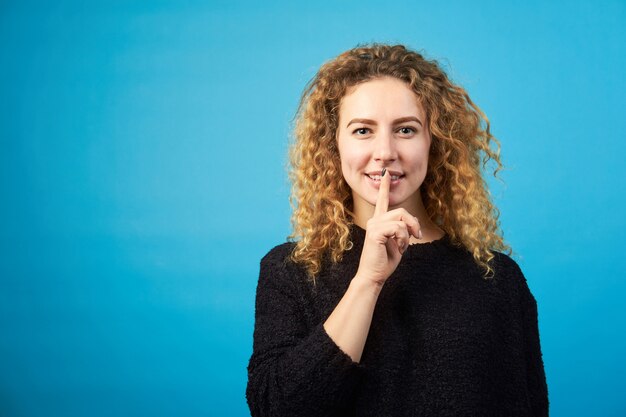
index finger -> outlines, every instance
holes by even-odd
[[[387,212],[389,204],[389,194],[391,178],[391,175],[386,173],[386,169],[384,167],[381,174],[381,180],[378,193],[374,214],[376,216]]]

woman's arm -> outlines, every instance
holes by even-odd
[[[357,276],[351,282],[346,292],[334,310],[324,324],[324,328],[332,340],[355,362],[360,362],[361,357],[369,330],[374,310],[382,285],[366,279],[362,279]]]
[[[248,368],[248,382],[246,395],[252,416],[316,416],[341,414],[341,408],[350,404],[361,370],[360,366],[352,361],[329,337],[321,323],[310,329],[305,319],[299,287],[306,277],[298,275],[298,269],[282,262],[289,253],[289,247],[283,247],[263,258],[257,289],[253,351]]]
[[[391,176],[383,171],[378,196],[373,215],[367,222],[365,239],[358,270],[341,300],[324,324],[325,330],[335,343],[356,362],[360,361],[369,330],[377,299],[384,284],[397,267],[405,250],[409,244],[410,234],[421,239],[421,234],[418,220],[403,209],[398,209],[388,212]]]
[[[523,285],[522,290],[522,305],[527,372],[528,387],[531,404],[533,412],[533,416],[549,416],[549,409],[548,392],[539,336],[537,303],[529,289],[525,278],[522,278]]]
[[[418,220],[402,208],[388,212],[390,176],[383,174],[374,216],[368,221],[366,236],[358,270],[346,292],[327,320],[311,329],[307,327],[304,314],[301,310],[304,303],[297,286],[306,280],[298,275],[296,267],[288,267],[284,261],[289,251],[266,256],[262,262],[257,294],[253,352],[248,369],[247,397],[252,416],[300,416],[341,415],[341,407],[349,406],[362,369],[358,366],[368,333],[377,299],[383,284],[396,268],[409,242],[410,235],[421,237]]]

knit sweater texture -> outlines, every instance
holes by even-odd
[[[290,416],[548,416],[548,394],[539,338],[536,302],[517,263],[498,251],[492,263],[496,277],[487,280],[469,252],[452,244],[448,235],[429,243],[410,245],[397,268],[384,285],[379,295],[360,362],[356,363],[336,345],[323,328],[323,324],[342,298],[357,270],[365,236],[364,230],[353,224],[351,231],[353,246],[339,263],[326,262],[314,285],[302,266],[287,260],[295,243],[285,243],[274,248],[262,259],[257,289],[253,352],[249,362],[246,396],[253,417]]]

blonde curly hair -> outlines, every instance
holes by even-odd
[[[500,144],[490,132],[490,125],[486,116],[472,101],[464,89],[452,83],[436,61],[429,60],[402,45],[388,45],[375,43],[354,48],[325,63],[305,88],[295,117],[294,136],[289,152],[290,165],[289,174],[292,185],[290,201],[293,208],[292,220],[293,232],[288,238],[297,241],[290,259],[304,265],[313,280],[321,270],[324,257],[339,263],[345,251],[351,249],[350,230],[354,217],[351,189],[343,178],[336,138],[341,100],[349,88],[369,80],[389,76],[402,80],[415,92],[425,110],[432,138],[426,176],[420,190],[428,216],[449,236],[454,245],[465,247],[484,271],[486,279],[494,276],[490,262],[494,257],[493,251],[512,251],[504,242],[498,223],[499,212],[490,200],[489,193],[481,171],[490,160],[495,161],[494,177],[503,167],[499,157]]]

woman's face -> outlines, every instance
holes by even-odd
[[[431,138],[426,122],[425,112],[416,95],[404,81],[390,77],[384,77],[365,82],[351,88],[342,99],[339,110],[339,124],[337,134],[337,141],[343,176],[351,189],[354,203],[355,215],[372,213],[376,203],[381,171],[385,167],[392,177],[389,199],[389,208],[403,207],[415,215],[418,205],[422,205],[419,189],[426,175]]]

